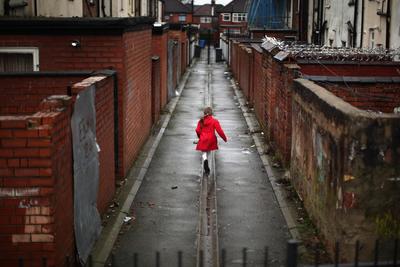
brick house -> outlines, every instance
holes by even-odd
[[[165,0],[165,5],[163,15],[163,21],[171,23],[175,23],[186,24],[193,23],[192,10],[189,6],[184,4],[178,0]]]
[[[224,34],[228,33],[233,35],[236,34],[242,34],[247,32],[247,0],[234,0],[222,8],[217,11],[219,19],[219,30],[220,34]]]

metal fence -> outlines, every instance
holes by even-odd
[[[393,254],[390,260],[381,261],[380,258],[381,253],[380,244],[380,240],[376,241],[373,253],[373,261],[367,262],[363,262],[359,260],[361,245],[359,241],[355,242],[354,253],[354,261],[347,263],[340,263],[341,254],[340,245],[337,241],[334,248],[333,263],[327,264],[321,264],[320,259],[320,253],[318,249],[315,249],[314,254],[314,265],[304,265],[299,262],[299,242],[294,240],[288,241],[286,255],[286,267],[295,267],[300,266],[309,267],[313,266],[328,267],[380,267],[395,267],[399,266],[398,261],[399,239],[395,239],[393,242]],[[221,249],[219,260],[220,258],[219,267],[225,267],[229,266],[227,260],[227,253],[225,249]],[[251,266],[250,262],[248,259],[248,249],[243,247],[241,258],[242,258],[241,263],[243,267]],[[128,266],[139,267],[139,259],[140,255],[137,253],[133,253],[131,262]],[[156,251],[154,255],[154,267],[161,267],[162,265],[160,252]],[[188,266],[183,263],[183,251],[178,251],[176,255],[177,259],[177,266],[179,267]],[[264,250],[263,266],[269,266],[269,250],[267,246]],[[120,266],[117,263],[117,259],[113,253],[110,258],[110,264],[106,266],[119,267],[126,267],[128,265]],[[30,262],[25,263],[24,258],[20,258],[18,262],[18,267],[30,266]],[[65,256],[65,266],[75,266],[69,256]],[[200,251],[199,267],[204,267],[204,253]],[[48,260],[44,256],[41,263],[41,267],[48,267]],[[94,266],[92,257],[90,255],[86,266],[90,267]],[[147,262],[142,266],[151,266],[152,263]],[[234,266],[238,266],[237,262]]]

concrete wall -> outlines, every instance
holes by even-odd
[[[292,120],[293,129],[292,142],[291,176],[297,191],[304,201],[304,205],[323,236],[329,250],[333,250],[335,239],[342,243],[341,252],[343,259],[351,260],[354,255],[353,250],[356,239],[363,243],[362,258],[372,255],[372,250],[375,238],[380,237],[394,237],[399,234],[394,231],[400,222],[399,211],[395,204],[400,201],[397,186],[400,171],[398,167],[400,163],[400,114],[383,114],[367,112],[356,108],[317,85],[307,80],[297,79],[294,86]]]

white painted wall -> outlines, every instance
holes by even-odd
[[[74,16],[81,17],[83,16],[83,1],[76,1],[56,0],[37,0],[38,12],[38,16],[53,17],[70,17]]]
[[[348,23],[350,23],[354,28],[354,10],[355,6],[349,6],[347,1],[343,1],[325,0],[324,11],[324,18],[327,22],[324,39],[324,44],[329,46],[332,42],[332,47],[348,47],[352,46],[352,36],[350,33]]]
[[[364,2],[365,7],[364,14],[364,21],[363,44],[363,48],[370,48],[380,46],[385,47],[386,43],[386,17],[377,15],[377,11],[382,9],[382,3],[384,3],[383,10],[385,13],[387,10],[387,1],[379,0],[368,0]],[[396,0],[393,2],[397,2]]]
[[[390,48],[391,48],[395,49],[400,48],[400,1],[396,0],[392,0],[391,11],[392,15],[391,20],[391,25],[390,34],[391,32],[390,39]]]

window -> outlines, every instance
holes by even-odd
[[[200,17],[200,23],[211,23],[211,18],[209,17]]]
[[[20,72],[39,71],[39,53],[38,48],[24,47],[9,48],[5,47],[6,48],[0,48],[0,72]]]
[[[232,21],[235,22],[243,22],[247,21],[247,13],[233,13],[233,16]]]
[[[179,19],[178,17],[179,22],[186,22],[186,15],[179,15]]]
[[[229,13],[222,13],[222,21],[231,21],[231,14]]]
[[[369,34],[369,48],[374,48],[375,46],[375,34],[374,29],[370,29]]]

